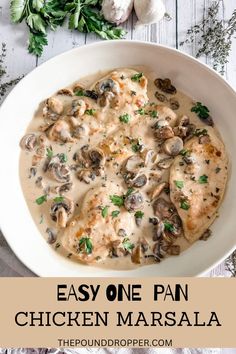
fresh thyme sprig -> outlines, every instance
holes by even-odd
[[[181,45],[193,43],[196,39],[197,46],[197,50],[196,57],[207,56],[211,58],[213,63],[213,68],[218,71],[223,75],[225,73],[225,69],[231,51],[233,35],[235,34],[236,30],[236,8],[233,12],[231,18],[227,21],[219,20],[218,16],[221,3],[222,5],[224,0],[213,1],[212,5],[208,9],[206,17],[198,24],[190,28],[187,32],[187,39],[179,44]]]
[[[236,249],[231,255],[231,256],[226,259],[225,264],[226,270],[230,272],[232,275],[232,277],[236,277]]]

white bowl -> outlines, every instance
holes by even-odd
[[[202,274],[224,259],[236,247],[236,238],[235,234],[236,222],[235,212],[236,208],[236,164],[232,164],[226,196],[220,211],[220,215],[212,227],[213,235],[207,242],[197,242],[178,257],[172,257],[159,264],[142,267],[131,271],[122,271],[106,270],[95,267],[81,265],[64,258],[51,249],[40,234],[28,210],[21,188],[19,177],[19,142],[39,103],[59,89],[86,75],[102,70],[139,65],[144,65],[156,72],[158,76],[171,78],[179,89],[195,99],[204,103],[209,107],[215,122],[221,133],[231,159],[233,163],[233,155],[236,151],[235,124],[236,114],[236,94],[220,75],[191,57],[173,49],[153,44],[131,41],[108,41],[93,44],[74,49],[52,59],[35,69],[20,82],[8,96],[2,106],[0,112],[1,127],[0,133],[1,169],[0,179],[1,193],[1,207],[0,218],[1,228],[11,248],[22,262],[35,273],[41,276],[119,276],[123,277],[132,276],[194,276]]]

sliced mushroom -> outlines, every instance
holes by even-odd
[[[200,136],[199,139],[199,144],[209,144],[211,140],[210,141],[210,136],[208,135],[202,135],[204,136]]]
[[[68,192],[72,189],[73,185],[72,183],[67,183],[63,184],[63,185],[59,187],[59,194],[63,194]]]
[[[155,93],[155,97],[161,102],[166,102],[168,100],[166,96],[157,91]]]
[[[138,244],[132,251],[131,258],[132,262],[136,264],[141,264],[142,254],[142,248],[141,244]]]
[[[153,200],[157,198],[158,196],[159,198],[159,196],[165,188],[167,188],[169,184],[167,182],[163,182],[161,183],[154,187],[154,188],[150,194],[151,201],[152,200]]]
[[[174,137],[174,132],[172,128],[168,125],[164,125],[166,126],[159,127],[155,132],[155,137],[159,139],[164,140],[169,139]]]
[[[212,235],[212,231],[209,229],[207,229],[202,235],[200,238],[200,240],[207,241],[205,240],[209,240],[207,239]]]
[[[163,235],[165,228],[164,223],[161,221],[157,221],[157,223],[154,228],[153,235],[153,241],[156,241],[161,239]]]
[[[74,202],[71,200],[67,198],[63,198],[63,200],[58,202],[57,201],[53,201],[50,211],[50,215],[52,219],[52,220],[56,222],[58,227],[63,228],[65,228],[70,216],[73,214],[74,210]]]
[[[37,169],[35,167],[31,167],[29,171],[29,176],[28,177],[30,178],[35,177],[37,173]]]
[[[169,94],[176,94],[177,92],[176,88],[172,85],[171,80],[167,78],[165,79],[157,78],[154,82],[157,87],[158,88],[162,91]]]
[[[73,96],[74,95],[74,91],[73,93],[72,89],[68,88],[65,88],[60,90],[57,92],[57,96],[58,95]]]
[[[70,125],[65,121],[61,119],[54,123],[53,125],[48,132],[48,138],[54,141],[68,142],[72,142],[74,141],[72,137],[71,136],[70,129]]]
[[[97,149],[92,149],[88,152],[89,158],[90,158],[92,162],[92,166],[96,168],[98,168],[102,166],[104,166],[105,162],[105,157],[103,151],[101,149],[95,148]]]
[[[97,91],[99,95],[103,95],[106,92],[111,92],[115,94],[117,94],[121,91],[120,90],[118,83],[111,79],[106,79],[102,81],[101,81],[96,84],[96,91]]]
[[[43,189],[45,186],[43,181],[43,177],[41,176],[40,176],[36,179],[35,184],[38,188]]]
[[[169,100],[170,108],[173,110],[178,110],[180,106],[179,100],[178,102],[176,99],[172,98]]]
[[[158,198],[154,203],[153,205],[154,215],[158,217],[162,220],[165,219],[169,219],[174,213],[175,210],[174,205],[162,198]]]
[[[47,228],[46,231],[46,232],[48,235],[47,243],[48,242],[50,244],[54,244],[56,242],[57,238],[57,234],[56,230],[55,230],[51,228]]]
[[[115,94],[111,92],[105,92],[99,99],[99,104],[101,107],[105,107],[109,106],[111,102],[112,102],[115,97]]]
[[[125,230],[123,229],[119,229],[118,232],[118,236],[121,237],[127,237],[127,234]]]
[[[172,245],[168,247],[167,252],[169,255],[173,255],[176,256],[180,254],[180,246],[178,245]]]
[[[134,178],[130,179],[126,177],[126,182],[130,187],[141,188],[147,184],[148,180],[147,176],[144,174],[140,174],[142,175],[136,175]]]
[[[72,103],[71,114],[77,118],[83,116],[85,112],[87,107],[85,101],[81,99],[76,99],[75,101],[74,99]]]
[[[164,142],[163,147],[164,152],[171,156],[177,156],[183,148],[183,140],[179,137],[175,137],[168,139]]]
[[[142,168],[144,163],[142,158],[141,158],[137,155],[132,155],[132,156],[128,158],[124,166],[124,169],[128,172],[138,172],[140,168],[141,166]]]
[[[153,249],[153,251],[154,255],[161,259],[162,259],[166,256],[168,247],[167,247],[163,241],[164,240],[159,240],[158,242],[154,244]]]
[[[54,113],[56,113],[58,115],[62,114],[64,107],[62,102],[58,97],[52,96],[54,97],[50,97],[47,101],[47,105],[50,110]]]
[[[115,240],[117,241],[113,241],[111,247],[111,255],[114,257],[122,257],[128,254],[128,253],[123,247],[121,242],[119,241],[121,240]]]
[[[84,124],[81,124],[79,125],[75,128],[73,132],[73,136],[78,139],[83,138],[89,135],[89,129],[88,125]]]
[[[61,162],[59,156],[57,155],[51,159],[48,165],[47,170],[49,174],[51,177],[52,178],[61,183],[67,183],[70,181],[71,177],[70,169],[69,168],[66,164],[62,163]]]
[[[142,194],[139,192],[134,192],[126,197],[125,200],[124,204],[126,209],[131,212],[134,211],[141,210],[143,207],[144,200]]]
[[[25,150],[30,151],[32,151],[35,147],[37,143],[37,139],[36,135],[32,133],[33,134],[27,134],[24,136],[23,137],[20,142],[20,147]]]
[[[92,171],[88,169],[84,169],[80,170],[77,174],[78,179],[81,181],[85,182],[86,184],[90,184],[92,180],[93,181],[96,177],[96,174]]]
[[[39,134],[38,141],[39,147],[45,147],[45,146],[47,139],[46,135],[45,134],[41,134],[40,136]]]
[[[161,159],[157,164],[157,167],[161,169],[169,169],[172,164],[174,160],[173,158],[163,158],[165,159]]]
[[[154,150],[150,149],[144,149],[146,150],[142,151],[141,155],[144,161],[144,165],[147,166],[151,163],[155,153]]]

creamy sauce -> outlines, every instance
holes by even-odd
[[[45,159],[45,156],[35,167],[37,170],[35,177],[30,174],[33,152],[22,150],[20,158],[20,178],[23,191],[30,212],[35,223],[43,237],[47,240],[48,236],[46,228],[56,229],[56,223],[51,219],[50,212],[50,202],[53,198],[58,197],[58,193],[50,193],[48,197],[48,201],[38,205],[35,200],[45,194],[45,190],[49,185],[51,190],[61,184],[51,178],[43,171]],[[114,110],[109,113],[106,117],[106,123],[101,123],[105,120],[99,103],[94,100],[89,99],[85,99],[89,105],[89,109],[95,109],[96,115],[87,116],[88,126],[98,132],[92,135],[66,143],[49,140],[46,141],[46,146],[51,148],[54,156],[57,154],[65,154],[67,159],[66,165],[71,166],[75,164],[73,157],[83,146],[87,144],[91,147],[96,147],[110,135],[116,131],[117,127],[114,123],[114,119],[108,117],[114,115]],[[128,190],[128,186],[125,184],[120,172],[121,165],[111,160],[106,163],[105,175],[97,176],[94,181],[91,180],[89,185],[79,180],[74,171],[71,172],[71,182],[73,185],[72,189],[63,195],[71,199],[75,202],[74,216],[78,215],[81,211],[81,206],[87,192],[99,185],[106,184],[107,181],[111,182],[120,187],[123,193]],[[154,179],[150,178],[147,184],[139,190],[144,196],[145,202],[145,206],[142,210],[144,214],[140,227],[136,226],[134,221],[133,228],[127,236],[131,244],[136,244],[139,239],[144,237],[151,246],[151,248],[154,243],[152,239],[153,235],[153,226],[148,219],[154,217],[153,208],[153,201],[150,200],[150,193],[157,184],[161,182],[169,182],[169,170],[162,172],[161,178],[158,182]],[[168,99],[173,98],[179,102],[179,108],[174,111],[178,117],[186,115],[190,118],[190,123],[194,124],[201,129],[207,126],[190,110],[193,106],[193,100],[184,94],[179,92],[177,87],[177,93],[174,95],[167,94],[162,92]],[[98,266],[114,269],[130,269],[141,265],[132,262],[131,257],[128,255],[121,257],[106,257],[106,259],[95,263]],[[133,138],[139,137],[144,145],[150,149],[157,150],[157,142],[154,138],[152,129],[144,131],[143,124],[136,123],[133,127]],[[155,105],[162,104],[169,106],[168,102],[161,103],[155,96],[157,89],[154,83],[158,73],[149,72],[146,68],[133,68],[139,72],[143,71],[148,80],[148,86],[147,95],[150,102],[154,102],[153,106],[155,111]],[[41,104],[34,117],[27,128],[27,133],[33,133],[40,134],[39,130],[43,123],[43,110],[44,104]],[[76,256],[73,255],[61,245],[61,239],[64,233],[64,229],[61,229],[58,233],[56,242],[50,246],[65,257],[69,257],[73,261],[78,261]],[[82,87],[87,89],[91,88],[93,84],[109,73],[100,72],[82,79],[78,82]],[[174,245],[180,245],[181,252],[190,246],[183,235],[175,239]],[[130,106],[126,106],[125,111],[117,111],[116,118],[126,113],[133,114],[134,109],[131,104]],[[71,97],[67,96],[60,96],[64,106],[69,108],[71,103]],[[37,187],[35,183],[39,176],[43,177],[42,181],[43,186]],[[131,143],[127,142],[129,153],[129,157],[134,154]],[[146,120],[154,124],[158,118],[149,116]],[[142,261],[142,265],[153,262],[153,258],[147,258]],[[169,195],[164,190],[160,196],[169,201]],[[109,206],[109,214],[115,210],[120,210],[117,206]],[[101,232],[107,228],[106,223],[101,223],[99,227]],[[129,124],[120,124],[121,129],[126,129]],[[158,152],[159,156],[157,161],[166,156]],[[117,139],[119,145],[119,137],[115,136],[115,143]],[[147,172],[144,166],[143,173]],[[85,97],[77,97],[81,99]],[[141,115],[138,119],[142,119]]]

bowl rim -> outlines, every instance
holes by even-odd
[[[139,40],[100,40],[100,41],[82,45],[65,51],[59,54],[52,57],[34,68],[21,79],[14,87],[6,97],[2,103],[0,107],[0,117],[2,111],[4,107],[14,94],[16,87],[21,87],[30,75],[34,72],[52,62],[56,59],[60,60],[74,52],[78,52],[87,48],[95,48],[101,46],[108,47],[111,45],[118,45],[122,44],[128,47],[137,45],[153,47],[158,47],[161,49],[171,52],[180,57],[184,57],[190,61],[195,63],[203,68],[209,72],[227,88],[236,99],[236,90],[227,82],[225,78],[212,68],[189,54],[181,51],[179,49],[156,43]],[[33,267],[27,259],[22,259],[14,245],[14,241],[7,237],[7,220],[6,222],[2,219],[0,219],[0,229],[2,233],[4,238],[18,260],[32,272],[36,275],[42,277],[52,277],[52,276],[44,274],[44,271],[41,272],[34,264]],[[235,250],[236,242],[235,240],[235,244],[232,248],[204,270],[202,271],[196,272],[196,275],[191,277],[196,277],[203,276],[222,262]],[[100,275],[96,277],[106,277],[111,275]],[[135,278],[138,277],[138,273],[137,275],[131,275]],[[82,277],[88,276],[87,273],[86,275],[82,275]],[[114,277],[116,277],[114,270]],[[66,277],[72,277],[67,275]],[[125,274],[124,277],[128,277]]]

